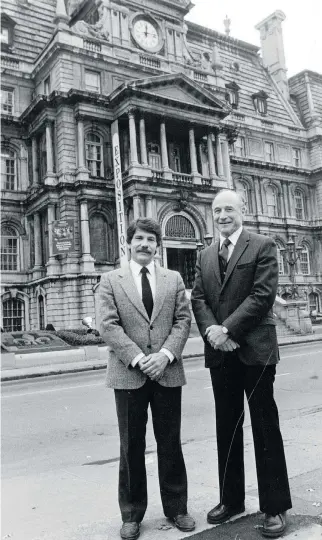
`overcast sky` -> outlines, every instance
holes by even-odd
[[[259,31],[253,27],[276,10],[282,10],[287,17],[282,24],[284,41],[285,54],[289,77],[305,69],[309,69],[322,74],[322,0],[306,0],[302,2],[294,0],[274,0],[270,2],[266,0],[227,0],[223,1],[213,0],[191,0],[195,6],[187,17],[188,20],[224,33],[224,26],[223,21],[226,15],[231,19],[231,36],[260,46]]]

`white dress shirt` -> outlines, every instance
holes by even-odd
[[[142,266],[135,261],[131,259],[129,264],[132,275],[139,294],[140,298],[142,298],[142,276],[141,272]],[[153,259],[146,267],[149,273],[146,274],[149,281],[152,293],[153,300],[155,301],[156,289],[156,280],[155,263]],[[170,364],[173,360],[174,356],[169,350],[165,348],[161,348],[160,352],[162,352],[169,358]],[[139,360],[146,355],[142,352],[137,355],[131,362],[131,364],[134,368],[139,361]]]
[[[241,225],[235,232],[231,234],[228,238],[231,242],[228,247],[228,255],[227,262],[230,259],[236,244],[242,231],[243,227]],[[222,245],[226,238],[220,234],[220,248],[221,250]]]

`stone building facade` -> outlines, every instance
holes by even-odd
[[[322,311],[322,75],[307,70],[287,80],[282,35],[283,12],[277,11],[257,26],[261,36],[262,58],[257,47],[212,30],[184,21],[191,7],[190,0],[101,1],[27,0],[2,0],[2,59],[1,213],[2,327],[7,330],[40,329],[51,323],[57,328],[76,327],[84,316],[96,317],[98,287],[101,274],[116,267],[119,262],[111,129],[113,122],[119,132],[126,222],[139,216],[151,216],[160,222],[163,236],[159,256],[160,264],[180,271],[188,289],[192,287],[197,250],[210,243],[215,236],[211,208],[213,197],[220,188],[233,187],[243,193],[247,209],[245,224],[249,229],[274,237],[278,247],[280,274],[280,295],[304,295],[311,310]],[[63,220],[72,227],[73,241],[69,250],[57,254],[55,247],[56,228]],[[298,247],[294,266],[287,250],[292,249],[292,242]]]

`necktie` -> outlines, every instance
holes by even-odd
[[[228,247],[231,243],[231,241],[227,238],[226,238],[223,243],[220,249],[218,254],[219,256],[220,267],[221,275],[221,279],[223,282],[225,275],[226,271],[228,262]]]
[[[153,308],[153,299],[151,287],[148,279],[147,274],[149,271],[146,267],[142,267],[141,271],[142,279],[142,300],[148,315],[150,319],[152,314]]]

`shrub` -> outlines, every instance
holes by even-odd
[[[81,329],[63,330],[59,330],[55,332],[56,335],[67,343],[67,344],[75,346],[94,345],[104,344],[105,342],[101,336],[97,336],[91,333],[88,334],[86,328]]]

